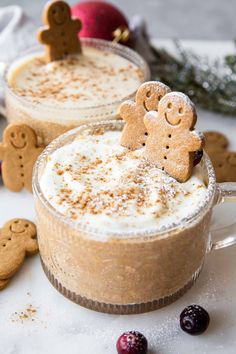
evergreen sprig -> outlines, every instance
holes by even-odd
[[[223,61],[217,60],[213,62],[204,57],[200,57],[192,52],[184,50],[178,41],[174,41],[178,53],[178,57],[173,56],[165,50],[161,49],[152,48],[154,54],[156,59],[151,64],[151,70],[153,79],[162,81],[171,87],[174,91],[181,91],[187,94],[194,102],[199,104],[203,107],[210,110],[227,114],[236,115],[236,55],[229,55],[225,57]]]

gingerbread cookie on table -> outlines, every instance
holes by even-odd
[[[81,53],[81,46],[78,34],[81,28],[81,21],[78,19],[72,19],[70,6],[64,1],[51,1],[46,4],[44,9],[43,16],[43,21],[46,26],[45,28],[39,29],[37,36],[40,42],[45,45],[46,51],[46,61],[48,62],[62,59],[69,54]]]
[[[120,107],[120,115],[126,123],[124,128],[122,132],[121,141],[121,145],[128,148],[133,150],[141,147],[144,145],[147,138],[147,130],[144,123],[144,115],[149,111],[155,110],[156,112],[158,109],[158,104],[162,97],[170,91],[169,87],[160,82],[151,81],[142,84],[136,93],[135,102],[131,101],[125,101]]]
[[[7,280],[15,274],[22,264],[24,260],[27,255],[35,255],[38,251],[38,243],[36,239],[36,229],[35,225],[31,222],[27,220],[23,219],[12,219],[3,226],[0,230],[0,286],[5,287],[7,284]]]
[[[209,154],[209,156],[215,153],[220,152],[226,151],[228,147],[229,143],[229,142],[226,136],[223,134],[219,132],[215,131],[208,131],[204,132],[205,141],[205,145],[204,147],[205,151]]]
[[[185,182],[190,178],[192,171],[195,151],[202,149],[204,138],[193,130],[197,119],[195,108],[193,104],[187,96],[178,92],[171,92],[164,96],[159,103],[158,112],[153,111],[146,114],[144,118],[144,122],[148,132],[144,154],[145,158],[150,162],[155,164],[160,168],[165,171],[171,176],[180,182]]]
[[[211,160],[215,170],[216,178],[217,182],[236,182],[236,152],[228,151],[229,141],[227,137],[223,134],[219,132],[215,131],[208,131],[204,133],[206,143],[205,147],[204,147],[209,156]]]
[[[2,178],[5,186],[12,191],[17,192],[21,190],[24,186],[28,191],[32,192],[32,177],[33,167],[36,160],[39,155],[43,150],[43,147],[37,147],[37,138],[35,132],[28,126],[24,124],[11,124],[4,130],[3,137],[3,141],[0,145],[0,160],[2,160]]]
[[[0,280],[0,290],[3,290],[8,284],[10,280],[8,279],[4,279],[6,280]]]
[[[214,154],[211,157],[212,163],[214,167],[215,171],[216,177],[217,182],[236,182],[236,152],[226,151],[223,152]]]

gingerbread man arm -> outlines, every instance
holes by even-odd
[[[193,131],[191,133],[191,131],[186,134],[184,134],[182,141],[183,141],[183,145],[182,147],[190,152],[193,152],[199,150],[203,148],[203,137],[199,134]]]
[[[39,41],[43,44],[51,44],[53,41],[53,37],[50,29],[45,29],[41,28],[37,33],[37,37]]]
[[[120,114],[121,118],[127,122],[128,123],[132,123],[136,121],[136,117],[134,113],[134,111],[136,107],[135,103],[132,101],[126,101],[122,103],[120,107]]]
[[[73,19],[73,25],[74,29],[78,32],[81,30],[82,26],[81,21],[78,19]]]
[[[146,113],[144,117],[144,123],[147,129],[148,133],[150,133],[154,128],[156,131],[156,125],[158,117],[158,115],[156,111],[149,111],[151,112]]]
[[[3,160],[4,159],[5,149],[5,148],[3,144],[0,144],[0,160]]]

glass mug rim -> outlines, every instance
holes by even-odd
[[[107,50],[122,57],[128,60],[137,66],[142,70],[143,76],[143,80],[139,83],[142,84],[150,79],[150,69],[145,59],[139,54],[132,49],[123,45],[105,40],[101,39],[91,38],[81,38],[81,43],[86,47],[92,47],[97,48],[103,50]],[[43,53],[42,47],[38,44],[27,49],[23,51],[14,58],[6,67],[4,71],[3,78],[6,91],[16,99],[24,106],[29,106],[33,109],[39,109],[39,103],[34,103],[21,96],[17,95],[11,87],[8,82],[8,75],[13,65],[18,61],[34,53]],[[78,112],[95,111],[101,109],[105,107],[107,108],[115,106],[119,106],[123,101],[130,99],[134,97],[137,90],[121,99],[112,101],[106,104],[92,106],[78,107],[58,107],[54,104],[40,103],[40,109],[55,110],[55,109],[60,112],[66,111],[73,112]]]
[[[88,235],[92,238],[98,234],[103,236],[100,241],[102,242],[106,237],[111,238],[117,238],[121,241],[133,241],[137,242],[137,240],[162,238],[185,228],[187,229],[199,221],[208,211],[212,207],[217,194],[217,187],[214,169],[208,156],[205,152],[201,162],[202,166],[206,169],[208,181],[207,194],[203,201],[199,204],[197,208],[185,218],[183,218],[179,221],[168,226],[156,227],[147,230],[135,231],[115,231],[103,231],[102,228],[97,228],[89,226],[80,221],[71,220],[67,216],[62,214],[54,208],[44,196],[40,186],[40,171],[43,167],[48,156],[54,151],[70,142],[79,135],[79,133],[86,129],[90,129],[94,127],[105,126],[115,127],[120,130],[124,125],[124,121],[109,120],[107,121],[101,121],[97,123],[91,123],[80,126],[61,135],[50,143],[39,157],[34,167],[33,178],[33,189],[34,197],[39,199],[49,213],[77,231]],[[95,238],[98,242],[99,238]]]

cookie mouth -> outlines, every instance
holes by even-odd
[[[179,119],[177,123],[173,123],[169,121],[171,120],[168,119],[167,113],[165,113],[165,118],[168,123],[173,126],[176,126],[180,124],[181,120],[181,118]]]
[[[143,101],[143,105],[146,111],[150,111],[149,110],[147,106],[145,101]]]
[[[14,143],[15,142],[11,141],[11,145],[16,149],[22,149],[26,146],[26,142],[24,142],[22,146],[14,144]]]
[[[157,106],[154,108],[148,108],[148,103],[145,102],[147,101],[143,101],[143,105],[144,107],[147,112],[151,111],[155,111],[158,112],[158,103]]]
[[[57,25],[61,25],[65,23],[66,21],[66,17],[62,15],[60,16],[54,16],[54,20]]]
[[[10,229],[10,231],[16,234],[20,234],[25,232],[25,229],[23,228],[19,231],[20,230],[15,230],[12,226],[11,224]]]

